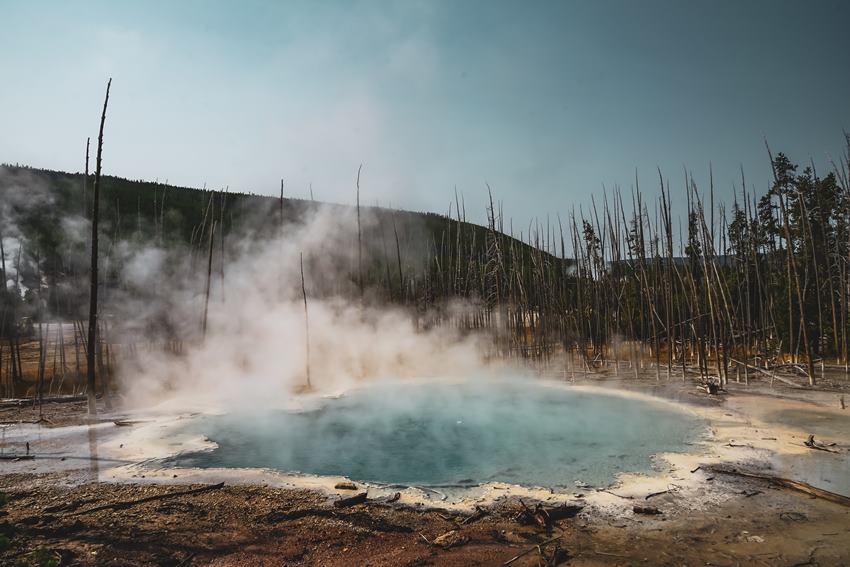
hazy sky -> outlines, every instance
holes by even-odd
[[[494,0],[321,2],[66,2],[0,0],[0,161],[75,171],[82,170],[86,135],[95,137],[107,77],[114,77],[104,152],[104,172],[131,178],[168,179],[171,183],[274,194],[284,177],[289,195],[306,196],[311,182],[317,199],[353,203],[357,165],[363,162],[363,201],[445,213],[457,187],[465,196],[469,216],[483,221],[487,180],[517,225],[589,204],[604,186],[632,186],[636,167],[644,190],[655,190],[658,165],[673,180],[674,198],[682,202],[683,164],[703,183],[712,161],[718,193],[729,194],[743,163],[751,183],[763,190],[770,174],[762,138],[800,162],[812,159],[824,169],[842,151],[843,129],[850,130],[850,2],[620,1],[503,2]]]

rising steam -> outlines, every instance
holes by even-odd
[[[145,407],[167,399],[184,407],[193,403],[227,409],[279,406],[306,383],[307,354],[305,320],[299,263],[303,254],[309,307],[310,366],[312,387],[321,392],[337,391],[365,380],[390,377],[470,375],[483,365],[477,338],[442,327],[420,325],[410,312],[381,305],[368,294],[361,299],[352,285],[352,267],[356,270],[357,232],[354,211],[320,205],[297,224],[286,226],[270,239],[247,233],[228,246],[229,255],[213,270],[206,337],[198,337],[206,277],[205,270],[191,269],[191,263],[207,264],[183,250],[140,249],[125,261],[125,280],[134,286],[123,298],[113,296],[108,310],[119,322],[124,341],[163,344],[169,340],[167,333],[196,339],[183,342],[181,354],[147,353],[123,364],[121,385],[127,404]],[[366,227],[377,224],[372,215],[363,216]]]

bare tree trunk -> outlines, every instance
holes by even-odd
[[[202,325],[202,338],[205,339],[206,337],[208,317],[208,309],[211,285],[213,252],[214,246],[214,237],[216,226],[216,222],[214,219],[210,227],[209,236],[208,259],[207,274],[205,290],[205,298]]]
[[[393,228],[396,246],[396,252],[397,264],[399,279],[399,297],[403,305],[405,299],[405,293],[404,278],[403,274],[398,233],[395,221],[395,215],[393,212]]]
[[[303,252],[300,256],[300,266],[302,289],[305,317],[305,343],[306,351],[305,364],[307,388],[311,389],[310,366],[310,351],[309,328],[308,309],[306,289],[304,276],[303,257]]]
[[[788,258],[788,262],[793,278],[793,282],[795,286],[799,309],[799,314],[801,322],[802,335],[809,373],[808,379],[811,386],[815,386],[815,378],[814,367],[805,316],[805,308],[799,274],[796,264],[792,249],[791,235],[788,220],[788,213],[785,207],[784,200],[780,192],[779,197],[786,240],[786,247]],[[792,282],[789,277],[788,285],[789,290]],[[789,333],[794,332],[789,329]]]
[[[357,175],[356,188],[356,208],[357,220],[358,242],[358,283],[361,302],[363,300],[364,288],[362,265],[362,238],[361,225],[360,202],[360,176],[362,168],[362,164],[360,164]]]
[[[95,380],[95,350],[94,346],[97,342],[98,315],[97,311],[98,293],[98,232],[100,184],[102,160],[103,135],[111,81],[110,77],[107,87],[100,124],[98,142],[91,223],[92,228],[91,245],[90,298],[89,315],[87,363],[87,395],[89,415],[96,415]],[[88,156],[87,154],[86,167],[86,177],[88,174]],[[106,390],[103,395],[107,395]]]
[[[47,346],[45,336],[46,334],[49,339],[49,322],[47,325],[46,331],[43,333],[42,323],[38,323],[39,335],[39,355],[37,375],[37,388],[39,415],[40,421],[43,417],[43,402],[44,380],[46,361],[46,354]]]
[[[80,335],[78,335],[77,326],[77,321],[74,321],[74,338],[75,360],[75,384],[73,389],[76,391],[76,388],[80,385],[81,373],[80,359],[79,352],[80,342],[78,336],[82,336],[82,326],[80,323]]]
[[[226,197],[224,192],[220,192],[220,219],[219,223],[220,239],[220,262],[219,271],[221,291],[221,299],[222,303],[226,303],[225,274],[225,240],[224,221],[225,215]]]

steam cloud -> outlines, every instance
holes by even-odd
[[[483,364],[478,339],[444,327],[419,324],[409,311],[382,305],[368,294],[361,302],[352,275],[357,271],[357,227],[353,210],[320,205],[298,224],[290,225],[270,239],[247,233],[226,247],[230,252],[224,261],[223,274],[219,256],[213,268],[206,338],[199,337],[206,280],[206,252],[193,256],[185,250],[135,249],[124,261],[124,280],[133,286],[111,298],[109,308],[127,341],[135,334],[156,342],[168,341],[168,332],[177,337],[196,337],[183,343],[183,353],[175,356],[163,353],[143,353],[122,369],[122,389],[130,405],[150,406],[165,399],[184,408],[192,404],[231,410],[282,406],[294,390],[306,384],[307,342],[300,267],[303,255],[308,302],[311,382],[314,389],[324,392],[339,391],[364,380],[414,376],[461,376],[476,373]],[[377,220],[367,212],[361,220],[365,230],[376,226]],[[365,246],[364,270],[376,252],[374,244]],[[447,308],[462,309],[461,303]]]
[[[239,225],[215,229],[206,334],[201,333],[207,275],[210,217],[192,248],[184,243],[159,244],[160,239],[144,237],[142,223],[130,212],[112,222],[102,220],[100,318],[115,357],[114,381],[125,405],[142,408],[167,403],[176,407],[203,406],[227,410],[281,406],[306,383],[307,343],[300,265],[303,260],[309,312],[310,376],[314,391],[334,393],[367,379],[467,375],[478,373],[484,363],[484,341],[474,335],[435,323],[431,317],[458,314],[470,305],[460,299],[425,311],[393,306],[386,299],[387,289],[358,291],[358,235],[356,211],[350,207],[311,203],[283,225],[275,211],[264,205],[241,210]],[[0,206],[9,290],[17,280],[22,299],[16,314],[40,321],[85,320],[87,311],[90,222],[85,214],[68,214],[67,194],[82,187],[54,187],[25,169],[0,167]],[[396,293],[396,244],[389,214],[362,209],[363,270],[384,273]],[[399,222],[402,235],[400,254],[405,272],[421,272],[426,266],[431,236],[418,216],[406,214]],[[45,230],[37,223],[50,223],[56,242],[38,242]]]

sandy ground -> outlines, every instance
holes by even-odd
[[[172,471],[137,461],[120,446],[125,431],[144,428],[144,423],[117,428],[111,421],[83,426],[84,404],[50,404],[43,414],[56,431],[81,430],[101,441],[98,459],[74,460],[44,442],[34,443],[35,460],[0,461],[0,490],[7,495],[0,517],[0,564],[47,564],[51,558],[64,565],[500,565],[528,550],[511,565],[850,565],[850,508],[762,482],[711,472],[711,464],[725,463],[778,476],[792,476],[834,491],[835,471],[846,471],[850,429],[844,430],[850,410],[839,410],[836,392],[733,386],[728,396],[710,397],[696,392],[692,385],[629,381],[613,384],[628,395],[652,395],[686,407],[709,422],[712,434],[687,454],[661,455],[656,475],[626,475],[606,491],[578,487],[569,494],[494,485],[445,496],[408,489],[393,503],[394,489],[360,485],[355,492],[332,488],[338,479],[294,478],[255,471],[231,471],[228,478],[199,477],[197,471]],[[9,423],[37,419],[37,412],[27,407],[0,409],[5,454],[21,454],[20,432],[35,425]],[[542,526],[527,522],[521,501],[532,508],[537,500],[556,511],[559,504],[581,507],[580,514]],[[225,479],[225,487],[200,493],[136,502],[145,498],[179,492]],[[802,444],[811,429],[837,453],[811,450]],[[366,491],[368,502],[341,509],[333,505],[335,499]],[[635,507],[654,507],[660,514],[636,514]]]

